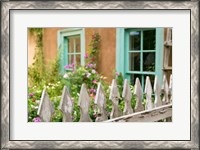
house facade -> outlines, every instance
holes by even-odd
[[[166,74],[168,79],[170,74],[172,73],[172,33],[172,29],[168,28],[158,28],[44,28],[43,39],[43,47],[45,62],[46,63],[51,60],[56,58],[59,53],[62,49],[63,53],[60,63],[61,67],[60,70],[63,74],[64,70],[64,66],[72,63],[73,61],[77,64],[84,65],[85,63],[84,56],[89,48],[89,44],[94,33],[98,33],[101,37],[100,48],[98,59],[98,66],[97,71],[101,73],[107,77],[107,81],[109,82],[112,80],[113,76],[112,72],[115,70],[122,73],[124,77],[130,80],[133,85],[137,76],[140,80],[143,87],[144,85],[146,76],[150,76],[152,83],[156,74],[161,82],[163,74]],[[32,34],[28,34],[28,65],[30,66],[33,62],[34,53],[36,44],[35,43],[35,38]]]

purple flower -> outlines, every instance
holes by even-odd
[[[32,97],[34,96],[34,93],[30,93],[29,96]]]
[[[94,67],[93,66],[93,64],[89,63],[87,66],[90,68]]]
[[[33,119],[33,122],[41,122],[41,118],[39,117],[37,117]]]
[[[116,72],[116,76],[119,76],[119,74],[120,73]]]
[[[92,93],[97,91],[93,88],[91,88],[90,91]]]

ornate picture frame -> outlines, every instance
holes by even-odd
[[[114,149],[128,149],[132,148],[141,149],[169,149],[171,148],[198,149],[199,145],[199,99],[199,1],[182,1],[178,2],[168,1],[159,1],[155,2],[147,1],[115,1],[117,2],[109,1],[92,1],[88,2],[80,1],[62,1],[58,2],[50,1],[46,2],[26,1],[19,2],[15,1],[3,1],[1,4],[1,16],[2,20],[1,27],[1,148],[4,149],[46,149],[44,148],[53,149],[68,149],[77,148],[75,149],[83,148],[92,149],[90,148],[101,149],[107,148]],[[63,140],[57,141],[33,140],[35,141],[23,140],[10,140],[10,129],[12,126],[10,123],[10,100],[12,93],[9,91],[12,85],[12,81],[10,78],[10,53],[11,49],[10,40],[11,36],[10,27],[10,13],[14,10],[21,10],[23,9],[32,9],[37,10],[42,9],[108,9],[124,9],[134,10],[157,9],[180,10],[190,10],[190,17],[191,21],[190,25],[191,37],[190,35],[191,45],[190,67],[191,65],[190,74],[190,86],[191,106],[190,110],[191,118],[191,131],[190,129],[191,136],[190,140],[184,141],[176,141],[172,140],[164,141],[136,141],[128,140],[124,141],[114,140],[106,140],[108,141],[100,140],[89,141],[81,140],[73,140],[67,141]]]

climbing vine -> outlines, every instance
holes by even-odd
[[[28,68],[29,83],[31,84],[35,84],[36,82],[36,84],[42,81],[42,77],[44,74],[45,69],[44,62],[43,45],[43,28],[29,28],[29,32],[30,32],[32,36],[36,36],[36,43],[35,54],[33,58],[34,60],[33,64]]]

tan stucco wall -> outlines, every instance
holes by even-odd
[[[44,28],[43,40],[43,44],[44,54],[45,62],[46,64],[50,61],[55,59],[56,58],[58,54],[57,43],[57,34],[58,30],[64,29],[62,28]]]
[[[116,28],[85,28],[85,37],[86,43],[85,41],[86,50],[88,50],[89,46],[88,46],[91,40],[91,35],[97,32],[100,34],[101,38],[101,44],[98,59],[98,66],[97,71],[101,73],[108,78],[107,79],[107,80],[110,84],[113,77],[112,74],[113,70],[115,70],[116,58]]]
[[[35,36],[29,32],[28,33],[28,66],[29,66],[35,61],[33,59],[35,54],[36,42],[36,36]]]

